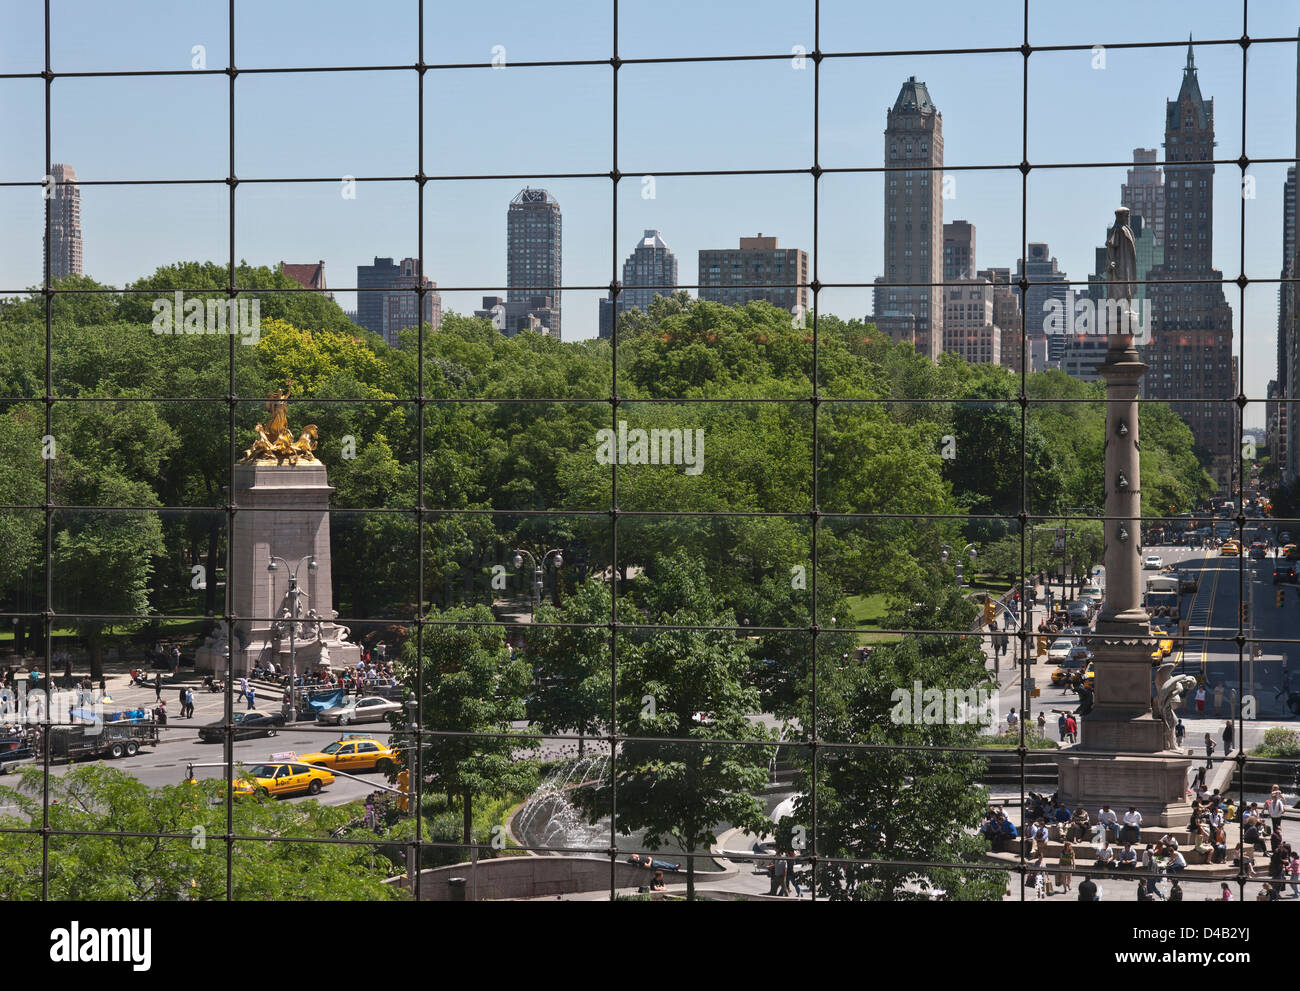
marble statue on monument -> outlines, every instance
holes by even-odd
[[[1157,706],[1166,728],[1166,750],[1184,752],[1182,747],[1177,743],[1176,728],[1178,719],[1176,711],[1187,693],[1197,687],[1197,679],[1190,675],[1173,675],[1174,664],[1170,661],[1160,665],[1157,672],[1156,682],[1158,686]]]
[[[1164,669],[1154,682],[1150,655],[1154,644],[1142,597],[1140,560],[1141,506],[1139,403],[1140,382],[1147,369],[1135,346],[1132,305],[1137,286],[1136,252],[1127,208],[1118,208],[1106,242],[1106,314],[1107,354],[1097,371],[1106,383],[1106,431],[1104,445],[1104,517],[1105,599],[1091,638],[1095,676],[1093,705],[1081,722],[1078,743],[1059,751],[1060,790],[1067,804],[1133,806],[1142,812],[1146,825],[1164,827],[1186,824],[1190,811],[1186,789],[1192,761],[1173,745],[1170,721],[1188,683]]]
[[[332,661],[354,666],[360,653],[347,628],[336,623],[338,612],[333,609],[329,514],[330,487],[324,464],[315,455],[318,436],[316,425],[305,426],[296,439],[288,423],[289,391],[285,388],[267,397],[267,422],[255,425],[253,443],[235,466],[230,495],[234,516],[229,543],[225,613],[234,619],[229,625],[224,618],[196,654],[197,670],[225,675],[229,656],[230,673],[235,679],[268,662],[303,673],[328,666]],[[285,563],[285,567],[271,567],[275,558]],[[296,569],[296,563],[310,562],[311,567]],[[312,604],[304,614],[303,599]]]

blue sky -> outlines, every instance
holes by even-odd
[[[760,232],[812,250],[812,179],[805,176],[673,177],[658,172],[746,168],[808,168],[813,162],[814,72],[787,58],[778,61],[625,65],[619,72],[618,167],[627,175],[614,198],[610,179],[456,180],[428,184],[424,211],[426,272],[443,287],[504,287],[506,205],[523,184],[546,185],[563,207],[565,284],[606,285],[645,227],[662,229],[686,283],[696,279],[696,252]],[[236,191],[237,256],[258,263],[324,261],[331,286],[353,286],[357,263],[418,252],[415,183],[360,183],[355,201],[342,198],[337,176],[412,176],[418,169],[416,72],[242,74],[237,80],[236,173],[242,178],[329,177],[327,184],[246,184]],[[427,62],[486,63],[503,51],[506,67],[433,70],[425,78],[425,172],[432,175],[608,172],[613,163],[611,68],[607,66],[529,67],[526,60],[608,59],[612,52],[612,2],[445,4],[425,2],[425,57]],[[943,115],[947,165],[991,167],[1020,161],[1024,88],[1019,54],[827,58],[821,72],[820,159],[824,167],[880,166],[885,112],[907,75],[924,80]],[[52,90],[53,159],[74,165],[81,179],[225,178],[228,157],[227,78],[181,74],[169,77],[56,79]],[[1036,163],[1126,161],[1135,147],[1161,147],[1165,100],[1177,94],[1185,53],[1182,46],[1106,51],[1105,69],[1094,69],[1092,52],[1038,52],[1029,59],[1029,160]],[[174,259],[226,259],[228,192],[223,185],[84,187],[85,271],[104,282],[122,284]],[[333,0],[237,0],[235,48],[240,67],[379,66],[413,63],[418,55],[416,0],[376,0],[361,6]],[[53,68],[62,72],[189,68],[200,44],[209,67],[225,67],[229,52],[225,2],[51,0]],[[618,53],[624,58],[790,53],[815,44],[812,0],[621,0]],[[922,22],[900,17],[897,3],[822,0],[821,44],[828,53],[1019,46],[1024,10],[1020,0],[927,4]],[[1028,37],[1034,46],[1231,39],[1242,34],[1242,9],[1229,2],[1068,4],[1031,0]],[[1119,196],[1123,167],[1034,170],[1027,182],[1027,239],[1047,242],[1071,278],[1085,279]],[[829,175],[821,181],[818,272],[823,281],[871,282],[881,269],[881,176]],[[1238,274],[1244,204],[1245,272],[1252,278],[1277,278],[1281,263],[1281,196],[1286,164],[1252,165],[1257,196],[1242,203],[1235,166],[1216,170],[1215,261],[1228,278]],[[1296,44],[1253,44],[1247,62],[1247,154],[1254,158],[1295,156]],[[1013,266],[1021,250],[1021,178],[1019,172],[988,168],[957,173],[957,199],[945,202],[945,218],[975,223],[979,265]],[[44,83],[33,79],[0,79],[0,180],[39,179],[44,171]],[[37,188],[0,187],[0,290],[20,289],[40,279],[42,206]],[[1214,98],[1220,158],[1242,154],[1242,50],[1236,45],[1197,45],[1202,92]],[[1273,371],[1277,286],[1268,283],[1228,295],[1247,342],[1244,371],[1247,394],[1262,396]],[[0,0],[0,73],[35,72],[43,67],[41,0]],[[1249,27],[1252,37],[1295,37],[1300,15],[1293,0],[1252,0]],[[564,297],[565,338],[595,336],[599,291],[567,290]],[[870,311],[866,288],[826,290],[822,308],[847,317]],[[467,312],[488,289],[444,292],[444,308]],[[643,174],[656,174],[653,200],[642,197]]]

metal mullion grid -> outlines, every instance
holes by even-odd
[[[52,517],[53,492],[51,459],[45,459],[45,476],[44,536],[45,540],[44,571],[44,591],[45,597],[42,624],[45,652],[45,666],[46,684],[50,684],[53,587],[52,563],[53,553]],[[53,297],[51,293],[52,217],[52,196],[47,195],[45,202],[44,284],[45,320],[45,427],[47,436],[53,436],[52,421],[52,315]],[[52,108],[51,29],[50,0],[44,0],[44,69],[45,153],[46,175],[52,174]],[[49,901],[50,790],[51,747],[44,745],[42,765],[42,856],[41,901]],[[46,711],[42,730],[48,740],[50,712]]]
[[[425,345],[424,296],[424,225],[423,220],[425,187],[424,160],[424,0],[417,0],[417,61],[418,65],[417,118],[417,285],[421,291],[417,294],[418,324],[417,380],[417,602],[415,619],[417,652],[414,730],[414,790],[410,786],[411,772],[408,768],[408,802],[414,801],[415,825],[414,851],[408,866],[408,883],[412,898],[417,902],[421,899],[422,875],[424,774],[423,765],[424,626],[426,617],[424,577],[425,515],[424,482],[425,404],[424,379]]]
[[[228,0],[228,173],[228,298],[235,299],[236,221],[236,191],[237,185],[235,147],[236,125],[236,55],[235,0]],[[222,742],[225,783],[226,834],[223,838],[226,846],[226,902],[233,901],[233,854],[235,842],[234,816],[233,723],[233,645],[235,637],[231,635],[227,639],[223,722],[226,727]],[[236,424],[236,394],[234,347],[235,337],[231,335],[228,342],[228,468],[226,498],[227,541],[233,538],[235,518],[234,502],[235,498],[234,479]],[[226,596],[223,605],[223,616],[230,630],[235,630],[230,608],[232,575],[228,568]],[[228,542],[227,560],[234,560]]]
[[[812,170],[814,185],[814,279],[812,285],[814,300],[817,300],[820,288],[824,287],[816,278],[818,229],[817,233],[819,180],[823,171],[836,171],[836,172],[874,172],[884,169],[822,169],[817,161],[820,77],[820,60],[827,57],[895,56],[882,55],[975,54],[1020,51],[1024,58],[1023,79],[1022,162],[1019,166],[1007,166],[1011,168],[1019,168],[1022,173],[1022,248],[1027,236],[1027,174],[1031,170],[1027,160],[1027,133],[1028,133],[1028,55],[1032,54],[1028,41],[1028,0],[1024,11],[1025,42],[1019,50],[1014,48],[910,50],[897,52],[824,53],[820,51],[820,0],[815,0],[815,28],[817,41],[814,48],[814,166]],[[415,66],[348,66],[257,68],[257,69],[236,70],[234,57],[234,0],[229,0],[230,66],[225,70],[206,70],[207,74],[227,73],[230,80],[230,166],[226,180],[139,180],[120,184],[226,182],[230,186],[230,227],[229,285],[227,291],[232,297],[238,292],[235,283],[234,234],[234,189],[240,180],[249,182],[307,182],[307,181],[337,181],[334,177],[319,179],[267,179],[236,180],[234,172],[235,77],[239,71],[254,73],[319,72],[318,71],[404,70],[417,67],[420,79],[420,101],[423,107],[423,76],[428,69],[483,67],[483,63],[456,63],[446,65],[426,65],[423,61],[423,0],[419,7],[420,44],[420,62]],[[824,516],[881,516],[881,517],[913,518],[912,514],[822,514],[818,505],[817,465],[817,420],[820,401],[818,370],[817,307],[814,310],[814,347],[813,348],[814,375],[813,375],[813,478],[812,478],[813,510],[811,516],[813,521],[813,626],[811,631],[814,639],[813,704],[813,802],[814,856],[813,863],[816,865],[817,859],[815,846],[816,804],[815,788],[816,788],[817,737],[816,737],[817,688],[816,688],[816,533],[820,519]],[[52,558],[52,465],[46,464],[46,505],[44,507],[31,507],[45,510],[46,559],[45,562],[47,606],[44,618],[46,632],[46,672],[50,670],[50,643],[48,642],[52,631],[52,615],[49,605],[52,593],[51,559]],[[614,106],[613,106],[613,124],[614,124],[614,171],[610,175],[614,189],[614,216],[613,216],[613,266],[616,281],[618,256],[617,256],[617,184],[620,177],[617,169],[617,75],[621,63],[616,52],[618,51],[618,1],[614,0],[614,56],[610,63],[613,69]],[[46,391],[45,399],[47,432],[51,427],[51,406],[53,401],[53,389],[52,389],[52,305],[54,296],[64,290],[53,290],[50,277],[48,252],[45,265]],[[1022,478],[1021,477],[1022,511],[1020,515],[1022,523],[1029,518],[1027,511],[1027,483],[1025,478],[1027,408],[1030,401],[1026,395],[1026,377],[1027,377],[1025,355],[1025,315],[1022,309],[1022,348],[1021,393],[1017,398],[1021,406],[1022,437],[1021,437]],[[49,1],[45,0],[45,71],[39,74],[0,74],[0,78],[37,76],[46,80],[46,164],[48,173],[51,159],[50,89],[55,78],[50,66],[50,29]],[[627,59],[627,64],[682,63],[690,62],[755,61],[784,59],[787,55],[703,56],[703,57]],[[420,381],[418,405],[422,420],[418,429],[418,462],[421,476],[417,482],[419,497],[416,512],[422,524],[426,512],[438,512],[425,509],[423,500],[424,424],[423,411],[427,398],[423,395],[423,364],[417,373]],[[234,451],[235,424],[235,405],[238,400],[234,389],[234,353],[233,353],[233,340],[229,344],[229,369],[230,392],[226,400],[229,405],[230,417],[231,467],[233,477],[233,451]],[[182,75],[195,73],[195,70],[59,73],[71,77],[90,76]],[[617,574],[617,518],[623,513],[617,508],[617,466],[614,466],[611,515],[613,557]],[[682,172],[683,175],[746,175],[746,174],[777,174],[778,173],[802,174],[805,170],[717,170],[717,171]],[[43,848],[43,896],[48,895],[48,756],[46,762],[45,835]],[[599,60],[554,60],[516,63],[517,66],[601,65]],[[613,418],[617,424],[619,398],[617,393],[617,334],[612,349],[614,393],[609,397]],[[1182,42],[1161,42],[1161,43],[1117,43],[1107,46],[1115,49],[1138,48],[1181,47]],[[1243,77],[1245,73],[1245,52],[1251,42],[1243,25],[1243,38],[1239,40],[1203,41],[1198,44],[1206,45],[1240,44],[1243,50]],[[423,119],[419,121],[421,173],[416,177],[419,183],[421,211],[423,206],[423,186],[429,178],[423,174]],[[610,625],[612,666],[617,676],[617,635],[620,624],[612,618]],[[231,859],[234,830],[227,836],[227,897],[231,894]],[[1071,51],[1072,50],[1085,50],[1092,47],[1078,45],[1042,45],[1038,51]],[[423,603],[424,557],[422,536],[418,562],[420,592]],[[422,615],[416,617],[417,643],[422,650],[424,626],[428,624]],[[614,721],[610,739],[612,764],[619,739],[617,723]],[[421,271],[423,271],[423,213],[419,218]],[[825,283],[825,287],[860,287],[874,284],[844,283]],[[1025,529],[1021,533],[1021,572],[1025,570]],[[1242,136],[1243,136],[1243,156],[1238,164],[1244,169],[1244,164],[1246,126],[1243,112]],[[492,176],[456,176],[457,179],[484,178],[485,179],[512,178],[505,175]],[[233,523],[234,507],[229,500],[225,508],[229,524]],[[1021,792],[1024,795],[1024,749],[1021,745]],[[417,850],[420,843],[420,811],[417,797]],[[227,799],[228,826],[233,827],[231,799]],[[420,341],[423,356],[424,322],[421,306]],[[611,719],[616,719],[615,693],[611,694]],[[763,513],[730,513],[716,515],[769,516]],[[1021,634],[1022,665],[1027,651],[1025,637]],[[515,400],[461,400],[466,402],[497,402],[508,403]],[[613,844],[611,843],[611,896],[613,895]],[[46,231],[49,232],[51,207],[46,205]],[[839,400],[843,402],[894,402],[891,400]],[[586,174],[555,174],[553,177],[588,177]],[[1241,250],[1243,254],[1242,270],[1244,272],[1244,211]],[[1042,165],[1042,168],[1077,167],[1063,164]],[[231,700],[229,689],[226,695],[227,719],[228,719]],[[418,775],[417,795],[423,790],[422,775]],[[500,512],[504,511],[454,510],[448,512]],[[628,515],[663,515],[650,513],[628,511]],[[84,183],[85,185],[111,184],[102,180]],[[956,171],[963,168],[975,168],[975,167],[952,166],[944,170]],[[424,729],[417,719],[417,740]],[[1244,400],[1244,389],[1235,399],[1239,404]],[[1242,366],[1244,369],[1244,333],[1240,345],[1243,354]],[[1061,402],[1096,402],[1092,400],[1062,400]],[[1024,867],[1022,862],[1022,899],[1024,894]],[[1244,298],[1244,277],[1238,282]],[[939,402],[940,400],[908,400],[908,402]],[[614,602],[617,603],[617,582],[613,589]],[[677,400],[646,400],[647,402],[676,402]],[[822,858],[828,862],[840,862],[840,858]],[[1290,38],[1258,39],[1263,40],[1290,41]],[[882,749],[907,749],[906,747],[884,746]],[[547,514],[546,511],[529,512],[527,515]],[[1213,280],[1176,280],[1176,281],[1203,282]],[[1245,83],[1243,78],[1243,104],[1245,103]],[[231,659],[229,654],[227,675],[229,676]],[[393,177],[393,181],[402,181],[405,177]],[[1024,724],[1020,726],[1023,744]],[[1114,163],[1126,167],[1130,162]],[[24,183],[5,183],[5,185],[23,185]],[[605,287],[569,287],[601,289]],[[302,290],[267,290],[293,292]],[[754,402],[788,400],[753,400]],[[571,402],[573,400],[554,400],[555,402]],[[1262,282],[1281,281],[1281,280],[1257,280]],[[309,842],[323,841],[305,838]],[[863,862],[844,859],[843,862]],[[744,741],[718,741],[743,743]],[[1244,426],[1244,418],[1238,422]],[[422,672],[419,674],[422,688]],[[415,880],[418,887],[418,872]],[[589,177],[600,177],[599,173]],[[113,290],[92,290],[92,292]],[[1239,676],[1241,665],[1239,656]],[[1246,15],[1243,4],[1243,17]],[[1021,285],[1022,298],[1024,285]],[[666,175],[679,173],[660,173]],[[139,507],[156,509],[157,507]],[[951,518],[969,518],[953,516]],[[1239,567],[1239,585],[1240,585],[1240,567]],[[202,75],[204,70],[197,70]],[[1261,159],[1261,162],[1272,159]],[[1090,163],[1094,165],[1106,163]],[[554,624],[554,625],[568,625],[568,624]]]
[[[1022,259],[1019,297],[1021,314],[1021,376],[1019,401],[1021,413],[1020,436],[1020,494],[1021,498],[1020,527],[1021,563],[1020,584],[1022,603],[1025,577],[1025,538],[1028,517],[1027,456],[1027,369],[1029,362],[1027,343],[1027,290],[1028,286],[1027,215],[1029,162],[1028,150],[1029,59],[1031,52],[1029,37],[1029,0],[1024,0],[1023,13],[1022,73],[1022,148],[1021,177],[1022,186],[1021,225]],[[1027,750],[1025,744],[1025,680],[1028,673],[1028,644],[1022,623],[1020,641],[1021,718],[1018,722],[1020,745],[1017,752],[1019,772],[1019,792],[1023,831],[1023,811],[1026,807],[1026,766]],[[1019,857],[1020,901],[1025,901],[1026,871],[1024,849],[1022,844]],[[1028,614],[1032,618],[1032,605]]]
[[[610,779],[610,836],[608,853],[610,874],[610,902],[615,901],[617,876],[617,758],[619,728],[617,710],[618,686],[618,598],[619,580],[618,557],[618,470],[617,457],[611,460],[611,483],[609,512],[611,535],[611,565],[610,670],[611,674],[610,703],[609,769]],[[618,73],[621,65],[618,46],[619,0],[612,0],[611,107],[612,111],[611,174],[611,295],[613,299],[613,328],[611,334],[611,427],[617,435],[619,406],[617,354],[619,335],[618,279],[619,275],[617,235],[618,225]]]

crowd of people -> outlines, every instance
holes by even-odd
[[[1142,813],[1131,805],[1122,814],[1103,803],[1094,821],[1085,808],[1069,809],[1056,793],[1049,797],[1030,792],[1020,828],[1008,817],[1005,806],[989,806],[979,833],[989,840],[993,852],[1017,851],[1030,866],[1028,881],[1039,899],[1054,893],[1055,886],[1067,893],[1072,892],[1072,876],[1077,862],[1076,843],[1095,843],[1095,868],[1118,877],[1137,875],[1139,900],[1181,900],[1182,892],[1176,877],[1187,869],[1189,863],[1232,864],[1247,878],[1268,877],[1258,896],[1259,900],[1279,900],[1289,884],[1292,898],[1300,898],[1300,856],[1282,836],[1285,802],[1280,787],[1275,785],[1266,803],[1251,802],[1238,809],[1232,799],[1206,789],[1203,780],[1197,782],[1188,832],[1192,849],[1186,850],[1172,830],[1152,842],[1142,843]],[[1241,839],[1229,860],[1226,824],[1240,819]],[[1094,900],[1097,896],[1095,883],[1087,879],[1079,887],[1079,900]],[[1054,875],[1048,867],[1048,843],[1059,842]],[[1167,897],[1156,882],[1164,874],[1175,881]],[[1267,867],[1261,872],[1257,860],[1267,856]],[[1229,886],[1225,885],[1221,901],[1231,899]]]

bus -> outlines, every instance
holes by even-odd
[[[1168,619],[1178,623],[1181,617],[1181,596],[1179,578],[1173,575],[1157,575],[1147,579],[1143,604],[1149,616],[1155,619]]]

